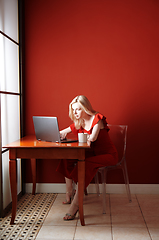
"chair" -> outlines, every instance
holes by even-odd
[[[127,170],[125,152],[126,154],[126,148],[127,134],[127,130],[128,126],[126,125],[114,125],[108,124],[109,129],[110,127],[109,135],[116,148],[118,152],[119,160],[117,164],[113,166],[102,167],[98,169],[98,171],[96,175],[95,176],[95,180],[97,191],[98,196],[99,194],[99,184],[98,173],[102,174],[101,175],[102,186],[103,200],[103,214],[107,213],[106,212],[106,183],[107,171],[109,170],[118,169],[122,169],[125,183],[127,193],[129,201],[129,202],[133,201],[131,199],[131,195],[130,191],[128,174]]]

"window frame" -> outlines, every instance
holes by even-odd
[[[1,91],[1,85],[0,88],[0,108],[1,106],[1,95],[3,94],[8,95],[12,95],[19,96],[20,100],[20,107],[19,111],[20,117],[20,137],[24,137],[23,116],[23,76],[24,66],[22,66],[23,54],[23,47],[24,47],[22,43],[23,43],[23,21],[24,5],[23,1],[19,0],[17,0],[18,7],[17,5],[18,11],[18,35],[19,33],[18,39],[19,43],[17,42],[9,36],[2,31],[0,29],[0,34],[2,35],[13,43],[17,45],[18,46],[19,54],[19,63],[18,61],[19,69],[19,92],[13,92],[5,91]],[[7,211],[11,206],[11,202],[4,210],[3,207],[3,192],[2,173],[2,156],[6,151],[7,153],[8,149],[2,149],[2,139],[1,120],[1,110],[0,113],[0,145],[1,149],[0,160],[0,217],[4,217]],[[22,190],[20,194],[24,194],[25,189],[23,181],[23,170],[22,172],[23,166],[23,160],[21,163],[21,168],[22,180],[21,184],[22,186]]]

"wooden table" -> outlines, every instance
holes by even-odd
[[[91,147],[86,143],[80,143],[76,142],[72,143],[62,143],[44,142],[36,140],[35,136],[27,136],[12,143],[3,147],[9,149],[9,168],[10,180],[12,200],[12,216],[10,224],[14,224],[16,214],[17,204],[17,176],[16,159],[19,158],[27,159],[31,159],[32,172],[33,180],[33,189],[32,193],[35,194],[36,182],[36,159],[78,159],[78,174],[79,208],[79,213],[80,217],[81,225],[85,225],[84,219],[83,208],[84,183],[85,181],[85,150]]]

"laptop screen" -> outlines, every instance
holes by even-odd
[[[37,141],[38,140],[44,141],[57,142],[61,142],[60,139],[60,135],[59,130],[57,117],[49,117],[37,116],[33,116],[33,120],[35,133]]]

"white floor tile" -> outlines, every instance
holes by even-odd
[[[59,239],[62,240],[73,239],[75,232],[75,228],[70,226],[69,227],[63,226],[43,226],[40,231],[36,239],[50,239],[55,240]]]
[[[149,231],[151,236],[153,240],[159,240],[159,227],[157,228],[149,228]]]
[[[114,215],[116,216],[112,216],[112,226],[115,227],[122,228],[126,227],[133,228],[142,228],[146,227],[145,222],[142,216],[132,215]]]
[[[112,240],[111,235],[111,228],[109,227],[99,227],[95,226],[91,227],[83,226],[85,227],[79,226],[81,227],[77,227],[74,240],[80,239],[85,240],[99,240],[103,239]]]
[[[134,228],[136,229],[132,228],[113,228],[113,240],[151,240],[151,239],[148,232],[146,228]]]
[[[70,205],[63,205],[62,203],[65,199],[65,194],[58,194],[58,195],[36,239],[40,240],[44,239],[53,240],[83,240],[87,239],[96,240],[100,239],[115,240],[152,240],[159,240],[159,195],[132,195],[132,203],[129,202],[126,194],[106,194],[106,214],[102,214],[103,204],[102,199],[102,195],[98,197],[96,194],[88,194],[88,196],[84,196],[84,206],[85,226],[81,226],[80,221],[78,215],[74,221],[63,221],[63,217],[67,211]],[[110,204],[108,203],[110,198]]]
[[[159,230],[159,216],[146,216],[144,217],[146,222],[146,223],[149,229],[150,228],[158,228]]]

